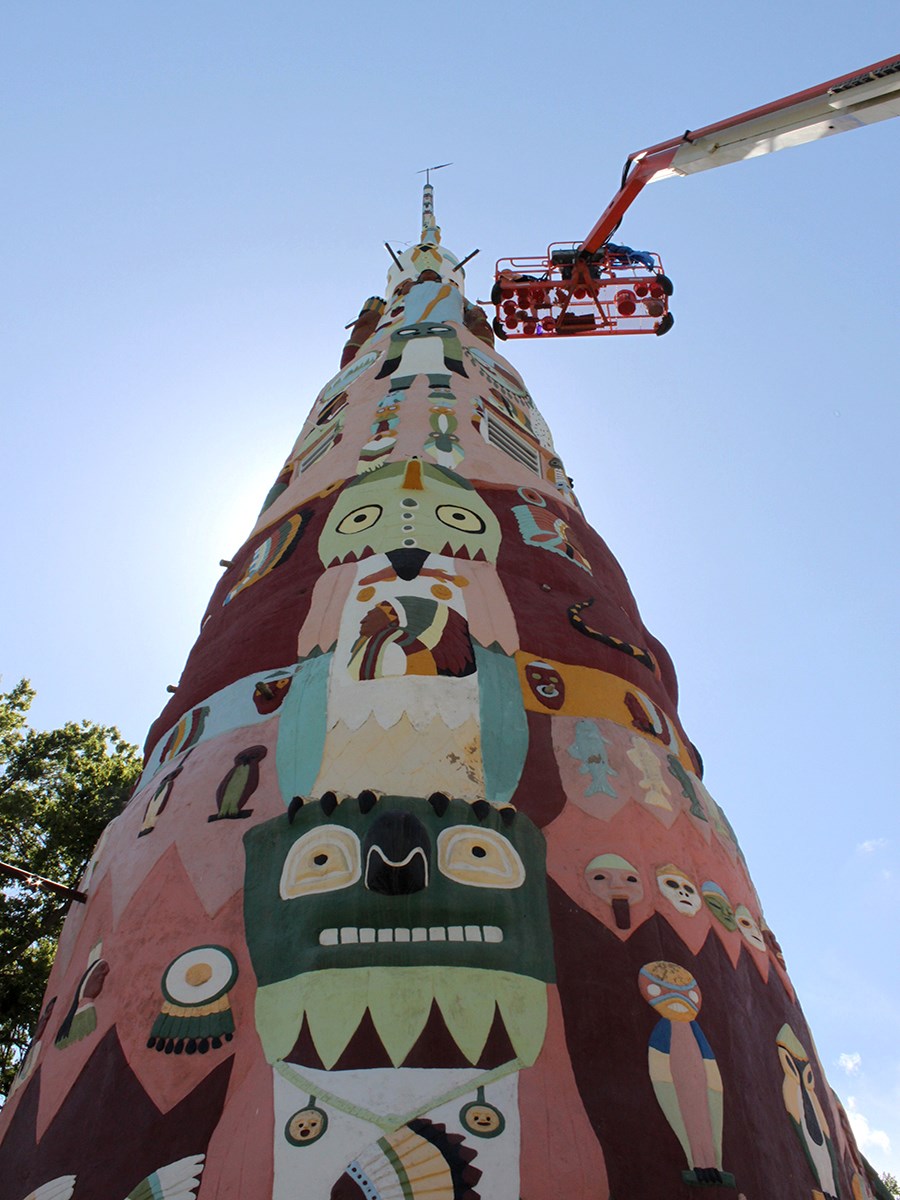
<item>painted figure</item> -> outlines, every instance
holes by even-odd
[[[55,1037],[55,1047],[62,1049],[88,1036],[96,1030],[97,1020],[94,1002],[100,994],[110,969],[109,965],[101,956],[102,947],[99,942],[91,951],[87,967],[78,983],[73,999]]]
[[[714,1054],[697,1021],[702,1001],[700,990],[691,973],[675,963],[660,961],[645,964],[638,977],[641,995],[660,1017],[651,1034],[648,1053],[649,1072],[656,1098],[683,1149],[689,1168],[681,1177],[689,1184],[716,1184],[735,1187],[734,1177],[722,1167],[723,1085]]]
[[[783,1073],[782,1096],[784,1105],[805,1154],[817,1186],[827,1200],[837,1200],[839,1194],[835,1180],[836,1163],[829,1125],[816,1092],[815,1080],[809,1056],[790,1026],[786,1024],[779,1030],[776,1041],[777,1050]]]
[[[617,771],[611,767],[607,751],[608,742],[603,736],[595,722],[585,719],[577,721],[575,729],[575,741],[568,749],[569,755],[582,763],[578,773],[588,776],[589,782],[584,795],[589,796],[603,793],[614,797],[618,794],[609,779],[618,775]]]
[[[240,752],[234,759],[234,764],[219,784],[216,793],[217,812],[207,818],[210,822],[226,819],[247,818],[252,815],[252,811],[244,807],[259,785],[260,772],[259,763],[267,755],[267,747],[260,745],[254,745]]]
[[[294,688],[282,708],[277,755],[278,772],[286,802],[296,795],[313,796],[329,789],[345,795],[367,786],[384,792],[420,778],[428,790],[443,789],[474,801],[485,796],[496,805],[508,802],[519,779],[528,742],[522,703],[510,704],[510,684],[519,677],[511,652],[516,649],[516,623],[494,567],[500,543],[499,523],[487,505],[466,480],[441,467],[412,460],[383,466],[355,480],[340,494],[319,541],[319,556],[328,569],[314,592],[312,608],[300,635],[299,687]]]

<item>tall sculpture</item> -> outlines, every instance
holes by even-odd
[[[620,566],[584,519],[546,424],[518,374],[497,352],[483,311],[465,300],[459,259],[442,246],[427,185],[420,242],[394,259],[385,299],[368,300],[250,534],[216,587],[178,688],[148,736],[145,771],[126,809],[104,832],[82,885],[89,899],[69,912],[38,1028],[0,1125],[0,1196],[5,1200],[109,1200],[198,1197],[202,1200],[652,1200],[695,1196],[697,1187],[748,1200],[873,1197],[875,1186],[828,1084],[730,823],[702,782],[702,762],[677,719],[675,673],[665,649],[644,627]]]

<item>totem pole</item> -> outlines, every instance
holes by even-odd
[[[704,1187],[744,1200],[859,1199],[877,1194],[825,1077],[730,823],[703,783],[701,760],[677,718],[675,673],[665,649],[644,627],[620,566],[584,518],[544,420],[518,374],[498,352],[484,311],[466,300],[461,262],[442,246],[427,184],[420,242],[392,258],[385,298],[367,300],[346,344],[340,371],[322,390],[243,547],[226,563],[176,691],[148,735],[145,770],[128,805],[103,834],[64,928],[38,1028],[0,1122],[1,1200],[296,1200],[679,1200]]]

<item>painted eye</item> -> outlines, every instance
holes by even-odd
[[[659,985],[650,983],[646,988],[648,995],[653,996],[657,996],[661,994],[661,989]]]
[[[419,330],[412,328],[406,328],[398,331],[396,336],[402,338],[413,338],[419,336],[420,332]]]
[[[469,532],[480,533],[484,531],[486,527],[484,520],[473,511],[459,506],[446,504],[438,506],[436,510],[436,515],[441,522],[450,527]]]
[[[525,878],[525,868],[517,852],[508,840],[496,831],[463,825],[441,831],[437,841],[439,871],[453,881],[470,886],[510,889],[521,887]]]
[[[792,1057],[783,1047],[778,1047],[778,1053],[785,1073],[789,1073],[796,1078],[799,1078],[799,1073],[796,1065]]]
[[[285,860],[279,886],[279,893],[282,899],[290,899],[345,888],[356,882],[361,875],[359,839],[352,831],[337,825],[324,825],[310,831],[301,837],[291,848]]]
[[[361,507],[350,513],[341,520],[337,527],[337,532],[344,534],[350,534],[366,530],[373,526],[379,520],[383,510],[381,505],[375,504]]]

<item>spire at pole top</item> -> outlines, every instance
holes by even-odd
[[[417,172],[426,174],[426,182],[423,189],[422,216],[422,227],[421,242],[428,244],[440,244],[440,228],[435,223],[433,200],[433,188],[430,182],[430,172],[453,165],[452,163],[445,163],[429,167]]]

